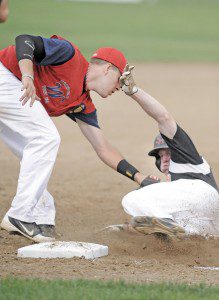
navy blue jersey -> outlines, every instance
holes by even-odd
[[[80,113],[67,113],[66,115],[74,121],[77,122],[76,119],[78,119],[88,124],[89,125],[93,126],[97,128],[100,128],[98,123],[96,110],[93,112],[88,114]]]
[[[72,44],[65,40],[54,39],[50,38],[45,38],[41,37],[43,41],[44,45],[45,53],[46,54],[45,58],[38,63],[38,64],[43,66],[52,65],[60,65],[66,62],[71,59],[74,55],[75,54],[75,50]]]
[[[171,181],[182,179],[199,179],[204,181],[213,187],[218,191],[218,188],[210,167],[207,162],[198,152],[190,138],[187,134],[181,127],[177,125],[177,130],[173,138],[171,139],[162,134],[161,134],[163,138],[168,146],[171,152],[171,157],[169,169],[169,172],[171,176]]]

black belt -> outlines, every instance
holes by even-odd
[[[76,106],[72,107],[71,107],[67,113],[69,114],[72,113],[79,113],[85,110],[86,109],[86,105],[83,103]]]

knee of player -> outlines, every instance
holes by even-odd
[[[57,132],[53,135],[52,140],[53,142],[56,147],[58,148],[61,142],[61,138],[58,132]]]
[[[61,142],[61,138],[59,133],[57,132],[55,135],[54,140],[57,145],[58,146],[59,146]]]
[[[57,148],[58,149],[61,142],[61,138],[58,132],[59,131],[54,131],[44,136],[44,143],[48,145],[47,146],[54,148]]]
[[[123,197],[122,202],[123,209],[124,209],[126,210],[129,206],[133,204],[134,200],[133,193],[132,191],[131,193],[129,193]]]

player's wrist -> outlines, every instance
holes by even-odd
[[[117,172],[118,172],[123,175],[133,180],[133,181],[137,181],[135,179],[135,175],[140,172],[133,166],[124,159],[120,161],[117,166]]]
[[[122,90],[126,95],[131,96],[138,92],[138,87],[136,85],[132,87],[129,86],[124,84],[122,87]]]
[[[23,74],[22,75],[22,79],[26,77],[32,79],[34,82],[34,76],[30,74],[26,73],[25,73]]]
[[[145,175],[139,172],[137,172],[134,177],[134,181],[138,183],[140,186],[142,182],[146,177]]]

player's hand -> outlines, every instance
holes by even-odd
[[[141,182],[140,187],[144,187],[155,183],[159,183],[161,181],[158,177],[151,175],[148,176]]]
[[[22,79],[22,83],[23,85],[21,89],[21,91],[25,91],[21,97],[20,99],[19,99],[23,106],[30,100],[30,107],[34,106],[33,105],[35,100],[41,101],[40,100],[40,99],[36,94],[36,90],[34,84],[33,79],[32,79],[28,77],[23,77]]]
[[[137,92],[138,90],[138,89],[134,81],[134,79],[131,72],[134,68],[134,66],[129,66],[129,64],[126,64],[124,71],[119,80],[120,86],[125,93],[126,94],[130,96]]]

